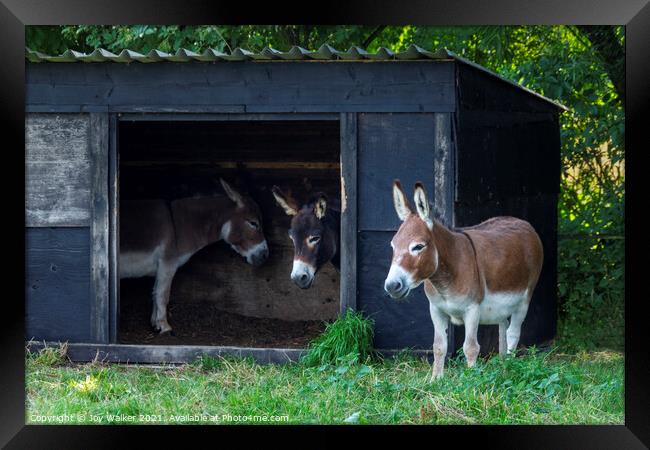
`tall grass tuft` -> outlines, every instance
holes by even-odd
[[[358,361],[364,361],[369,357],[373,357],[374,320],[364,317],[361,312],[348,311],[332,323],[328,324],[324,332],[310,343],[306,354],[301,358],[301,362],[307,366],[318,366],[328,364],[336,364],[338,360],[354,355]]]

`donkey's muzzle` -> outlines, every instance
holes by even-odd
[[[409,287],[404,284],[401,280],[397,279],[385,280],[384,290],[393,298],[396,299],[400,299],[405,297],[410,291]]]
[[[303,262],[299,260],[294,260],[293,269],[291,275],[291,279],[296,285],[302,289],[306,289],[310,288],[313,282],[314,278],[315,272],[314,268],[310,265]]]
[[[265,250],[261,252],[253,255],[251,255],[251,264],[254,266],[259,266],[263,264],[268,258],[268,250]]]
[[[257,245],[246,257],[248,263],[254,266],[258,266],[264,263],[268,259],[269,253],[268,246],[265,240],[262,243]]]
[[[292,276],[292,280],[296,285],[302,289],[307,289],[312,286],[313,278],[314,277],[310,277],[308,274],[304,273],[297,276]]]

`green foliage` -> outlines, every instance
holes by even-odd
[[[562,103],[571,110],[560,115],[562,172],[559,204],[558,289],[560,301],[560,340],[573,348],[577,346],[622,348],[624,277],[625,128],[624,124],[623,67],[625,36],[623,27],[547,26],[472,26],[468,27],[271,25],[267,26],[34,26],[26,27],[27,47],[47,53],[58,54],[68,48],[88,52],[99,46],[117,53],[124,48],[146,53],[154,47],[171,53],[181,47],[197,51],[210,47],[229,52],[238,46],[258,52],[267,45],[285,51],[295,44],[315,51],[323,42],[344,50],[356,44],[374,52],[380,45],[399,52],[414,44],[433,51],[443,46],[501,75]]]
[[[306,353],[301,360],[306,366],[337,364],[341,367],[345,367],[357,362],[362,362],[373,355],[374,324],[372,320],[364,317],[362,313],[347,310],[345,314],[332,323],[327,324],[325,331],[311,342]]]

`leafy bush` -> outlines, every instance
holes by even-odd
[[[336,364],[343,360],[348,360],[351,354],[356,361],[364,361],[373,355],[374,321],[363,316],[361,312],[348,311],[332,323],[327,324],[325,331],[310,343],[307,352],[300,360],[307,366],[317,366],[331,364]]]

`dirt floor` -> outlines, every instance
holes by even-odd
[[[151,295],[153,280],[145,278],[136,280],[122,280],[120,300],[119,342],[126,344],[175,345],[204,345],[279,348],[305,348],[310,341],[325,330],[325,321],[287,321],[275,319],[249,317],[220,310],[211,302],[186,302],[172,298],[169,307],[169,322],[173,329],[173,336],[168,333],[161,335],[153,331],[150,325],[151,305]]]

